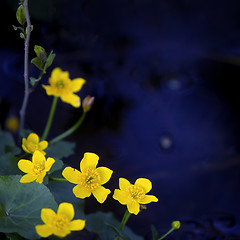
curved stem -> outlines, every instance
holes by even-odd
[[[121,222],[119,229],[121,231],[122,231],[128,220],[131,215],[131,213],[127,210],[126,210]],[[115,236],[114,240],[119,240],[119,236],[117,236],[119,235]]]
[[[57,103],[58,99],[58,97],[54,96],[54,97],[51,108],[47,123],[43,134],[41,140],[45,140],[47,137],[52,124],[53,119],[56,108]]]
[[[83,112],[81,116],[77,122],[69,129],[63,133],[53,139],[48,143],[51,144],[52,144],[57,142],[63,139],[64,138],[65,138],[71,134],[75,131],[76,131],[79,126],[80,126],[85,118],[86,114],[86,112]]]
[[[174,228],[171,228],[168,232],[159,238],[158,239],[158,240],[162,240],[164,238],[172,232],[174,231]]]
[[[29,44],[31,32],[31,25],[29,12],[28,7],[28,0],[24,0],[23,5],[26,17],[27,24],[27,28],[25,41],[24,46],[24,78],[25,88],[24,97],[21,109],[20,110],[20,119],[19,134],[21,131],[24,127],[26,110],[28,102],[29,94],[30,94],[29,83]]]

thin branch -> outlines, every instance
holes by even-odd
[[[31,32],[31,25],[29,12],[28,7],[28,0],[24,0],[23,5],[25,12],[27,24],[25,37],[24,48],[24,78],[25,88],[24,97],[22,105],[20,112],[20,119],[19,134],[24,127],[25,121],[26,110],[28,102],[29,95],[31,92],[29,86],[29,44]]]

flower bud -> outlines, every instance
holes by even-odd
[[[181,221],[173,221],[172,224],[172,228],[175,230],[179,229],[181,225],[180,222]]]
[[[18,130],[19,126],[19,119],[15,116],[9,116],[11,117],[7,118],[5,124],[7,129],[11,131],[12,132],[16,132]]]
[[[86,112],[90,110],[91,109],[94,102],[95,97],[94,99],[94,97],[90,97],[89,95],[86,97],[85,97],[82,103],[83,111]]]

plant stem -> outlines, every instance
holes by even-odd
[[[126,210],[121,222],[119,229],[121,231],[122,231],[128,220],[131,215],[131,213],[127,210]],[[119,238],[119,236],[115,236],[114,240],[118,240]]]
[[[24,0],[23,5],[26,17],[27,25],[26,35],[24,45],[24,78],[25,88],[24,97],[20,111],[20,119],[19,134],[24,127],[26,110],[28,102],[30,92],[31,92],[29,88],[29,44],[31,32],[31,25],[29,12],[28,7],[28,0]]]
[[[49,181],[57,181],[64,182],[68,182],[67,179],[63,178],[56,178],[49,175],[49,177],[48,175]]]
[[[77,130],[77,129],[82,123],[85,118],[86,114],[86,112],[83,112],[81,116],[77,122],[69,129],[63,133],[53,139],[48,143],[51,144],[52,144],[57,142],[68,136],[73,133],[73,132]]]
[[[120,228],[118,228],[122,231],[128,220],[131,215],[132,214],[128,212],[130,211],[126,210],[120,225]]]
[[[57,103],[58,99],[58,97],[54,96],[54,97],[51,108],[48,119],[43,135],[41,140],[45,140],[47,137],[52,124],[53,119],[56,108]]]
[[[158,239],[158,240],[162,240],[164,238],[176,229],[172,228],[168,231],[168,232],[159,238]]]

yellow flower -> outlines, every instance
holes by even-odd
[[[44,140],[44,141],[39,142],[39,138],[37,134],[33,133],[32,133],[28,135],[27,139],[25,138],[22,139],[22,147],[25,152],[32,154],[37,150],[41,152],[42,154],[46,155],[46,154],[43,150],[47,148],[48,146],[48,142]]]
[[[35,229],[39,236],[44,237],[44,238],[48,237],[53,234],[59,237],[64,237],[70,233],[72,231],[78,231],[82,230],[85,226],[85,220],[78,219],[76,220],[72,220],[74,217],[75,212],[74,211],[73,204],[64,202],[60,204],[56,214],[52,209],[48,208],[43,208],[41,211],[41,217],[42,221],[46,224],[40,225],[36,225]]]
[[[19,126],[19,119],[15,116],[11,116],[8,118],[7,119],[5,124],[8,129],[9,130],[13,132],[16,132],[18,130]]]
[[[98,163],[99,158],[96,154],[87,152],[84,156],[80,163],[80,168],[81,172],[71,167],[67,167],[63,170],[62,174],[68,181],[78,185],[73,188],[73,192],[76,197],[83,199],[90,196],[92,193],[98,202],[102,203],[106,200],[107,196],[110,192],[110,190],[103,187],[102,185],[109,181],[113,172],[113,171],[105,167],[96,167]]]
[[[77,78],[72,80],[69,77],[69,72],[65,71],[63,71],[59,68],[55,68],[52,72],[49,81],[50,86],[42,85],[45,89],[48,95],[52,95],[58,97],[60,97],[62,101],[70,104],[74,107],[80,107],[81,103],[80,97],[73,93],[80,91],[82,87],[85,82],[85,80],[81,78]]]
[[[21,183],[25,183],[32,182],[36,180],[36,182],[42,183],[44,178],[46,174],[51,168],[55,161],[53,158],[47,158],[47,161],[44,155],[39,151],[38,150],[34,152],[32,157],[32,161],[22,159],[18,162],[18,166],[20,170],[27,174],[24,175],[20,180]]]
[[[119,201],[122,204],[127,206],[129,212],[136,215],[139,213],[141,204],[147,204],[151,202],[157,202],[158,200],[155,196],[151,195],[145,195],[152,189],[152,185],[151,181],[145,178],[140,178],[136,180],[134,185],[130,183],[127,179],[121,178],[119,180],[119,188],[121,189],[115,189],[113,197],[114,199]]]

